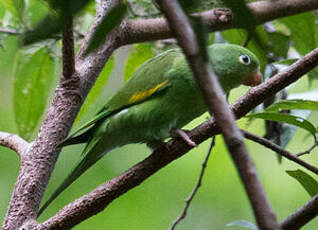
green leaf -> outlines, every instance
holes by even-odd
[[[93,35],[89,42],[89,44],[85,54],[86,55],[98,48],[105,40],[108,34],[118,25],[119,25],[127,11],[126,5],[122,3],[111,9],[108,14],[102,21],[95,30]]]
[[[88,4],[87,5],[86,7],[85,5],[84,12],[85,13],[87,13],[93,16],[96,15],[96,3],[97,5],[96,1],[92,1]]]
[[[48,2],[50,7],[53,9],[37,24],[33,30],[27,31],[21,36],[21,41],[22,45],[28,45],[39,41],[45,39],[51,38],[63,30],[68,28],[71,24],[71,16],[73,16],[86,6],[87,3],[91,1],[88,0],[49,0]]]
[[[1,5],[12,14],[17,16],[17,13],[13,4],[13,1],[11,0],[7,0],[5,1],[1,1]]]
[[[194,11],[200,6],[200,1],[198,0],[180,0],[178,1],[184,11],[188,14]]]
[[[315,196],[318,192],[318,182],[311,176],[300,169],[292,171],[293,170],[287,170],[286,173],[290,176],[296,179],[303,187],[311,197]]]
[[[33,30],[29,31],[27,31],[20,37],[21,41],[21,44],[25,46],[39,41],[45,39],[51,38],[61,31],[62,26],[62,22],[57,15],[53,14],[47,14],[36,26]]]
[[[309,12],[305,13],[296,15],[281,19],[280,21],[288,27],[291,32],[291,37],[294,44],[294,46],[301,55],[304,55],[309,52],[315,48],[316,48],[316,35],[317,26],[315,22],[315,17],[313,13]]]
[[[275,112],[283,110],[296,110],[294,109],[301,110],[309,110],[318,111],[318,103],[317,101],[307,100],[298,99],[294,99],[292,100],[283,100],[276,103],[267,108],[265,111],[270,112]]]
[[[89,0],[47,0],[48,3],[50,7],[59,13],[65,15],[74,15],[80,11],[83,8],[91,1]]]
[[[102,91],[108,80],[113,70],[114,66],[114,60],[113,55],[108,61],[100,74],[98,78],[87,97],[76,119],[75,123],[79,122],[80,120],[85,114],[96,100]]]
[[[24,10],[25,8],[25,4],[24,0],[6,0],[1,2],[4,7],[14,15],[20,18],[21,20],[23,17]]]
[[[310,82],[314,80],[317,80],[318,78],[318,67],[315,68],[307,73],[308,77]]]
[[[257,226],[254,224],[248,221],[244,220],[239,220],[226,224],[226,227],[241,227],[250,229],[254,230],[258,230]]]
[[[269,32],[268,34],[268,38],[271,44],[272,49],[274,54],[277,56],[283,57],[285,58],[289,49],[290,41],[290,37],[280,32],[275,31],[273,32]]]
[[[24,18],[25,5],[25,1],[23,0],[3,0],[5,1],[1,1],[1,5],[13,15],[19,19],[22,23],[24,22],[23,18]]]
[[[23,21],[25,8],[25,1],[23,0],[11,0],[14,2],[14,6],[16,10],[20,20]]]
[[[317,131],[315,127],[312,123],[307,120],[300,117],[282,113],[268,112],[264,112],[260,113],[252,114],[246,116],[246,117],[253,118],[261,118],[261,119],[274,121],[286,123],[302,128],[306,130],[311,133],[314,137],[316,137],[315,135]]]
[[[221,32],[223,38],[230,43],[235,44],[242,45],[244,41],[246,36],[246,32],[244,30],[240,29],[229,29],[231,30],[226,30]]]
[[[152,48],[150,44],[135,44],[132,49],[130,53],[130,55],[126,62],[124,74],[124,81],[126,81],[131,77],[138,67],[153,56],[153,53]]]
[[[48,53],[46,48],[42,46],[42,47],[33,48],[19,51],[16,57],[14,69],[14,94],[13,98],[15,118],[19,134],[20,135],[29,141],[43,113],[46,106],[47,98],[50,89],[54,78],[54,62]]]

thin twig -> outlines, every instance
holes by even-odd
[[[313,197],[304,205],[289,216],[280,224],[282,230],[296,230],[300,229],[310,221],[315,218],[318,214],[318,194]]]
[[[23,31],[22,30],[18,30],[9,28],[0,28],[0,33],[4,33],[12,35],[19,35],[23,34]]]
[[[312,145],[314,146],[312,146],[307,150],[296,154],[297,158],[298,157],[308,154],[314,149],[318,146],[318,141],[315,140],[315,143]]]
[[[211,154],[211,152],[215,144],[215,135],[214,137],[213,135],[212,140],[206,155],[202,164],[202,167],[196,184],[189,196],[186,199],[184,208],[181,213],[175,220],[169,229],[170,230],[174,230],[176,226],[180,221],[186,217],[188,209],[193,199],[196,194],[202,183],[203,175],[204,177],[205,170],[207,166],[207,163]]]
[[[253,141],[258,143],[272,150],[278,154],[302,166],[314,173],[318,175],[318,168],[314,167],[315,166],[308,164],[310,163],[305,162],[296,156],[293,155],[278,145],[266,139],[256,135],[244,130],[241,130],[246,138]]]
[[[9,148],[16,152],[20,157],[22,157],[24,152],[26,151],[29,146],[29,143],[19,136],[18,135],[4,132],[0,132],[0,146],[8,147]]]

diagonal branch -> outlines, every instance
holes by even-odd
[[[314,0],[278,0],[274,1],[259,1],[248,4],[247,5],[249,9],[257,20],[257,24],[261,24],[276,19],[318,9],[318,1]],[[130,44],[140,42],[171,38],[172,34],[166,21],[164,18],[157,18],[153,19],[146,19],[128,20],[124,29],[126,30],[126,36],[123,42],[125,44]],[[229,9],[214,9],[201,13],[201,15],[211,31],[218,31],[228,29],[235,27],[235,17]]]
[[[280,224],[282,230],[296,230],[300,229],[310,221],[315,218],[318,214],[318,194],[317,194],[304,205],[289,216]]]
[[[19,136],[18,135],[4,132],[0,132],[0,146],[8,147],[14,151],[22,158],[24,153],[25,153],[28,148],[30,144]]]
[[[244,130],[241,130],[246,138],[253,141],[258,143],[272,150],[278,154],[302,166],[314,173],[318,175],[318,168],[315,167],[302,160],[296,156],[293,155],[278,145],[266,139],[251,133]]]

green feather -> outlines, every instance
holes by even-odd
[[[98,114],[64,141],[60,146],[79,143],[87,143],[80,161],[40,210],[39,215],[43,212],[46,207],[63,191],[88,169],[107,153],[113,149],[131,143],[146,143],[155,140],[162,140],[169,137],[169,131],[181,128],[195,118],[207,111],[200,92],[190,69],[180,49],[173,49],[160,54],[146,62],[139,68],[129,80],[105,105]],[[215,44],[208,48],[211,64],[223,89],[227,93],[232,89],[239,86],[252,74],[259,70],[259,63],[255,55],[246,49],[235,45]]]

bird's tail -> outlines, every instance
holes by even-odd
[[[105,150],[103,154],[100,154],[94,157],[92,157],[92,151],[94,151],[94,147],[99,143],[94,143],[92,149],[89,143],[83,152],[84,156],[81,160],[75,167],[68,176],[60,185],[49,198],[40,209],[38,213],[39,217],[43,212],[56,198],[59,195],[67,188],[79,177],[95,163],[110,150],[106,151]],[[86,150],[89,147],[88,153]]]

